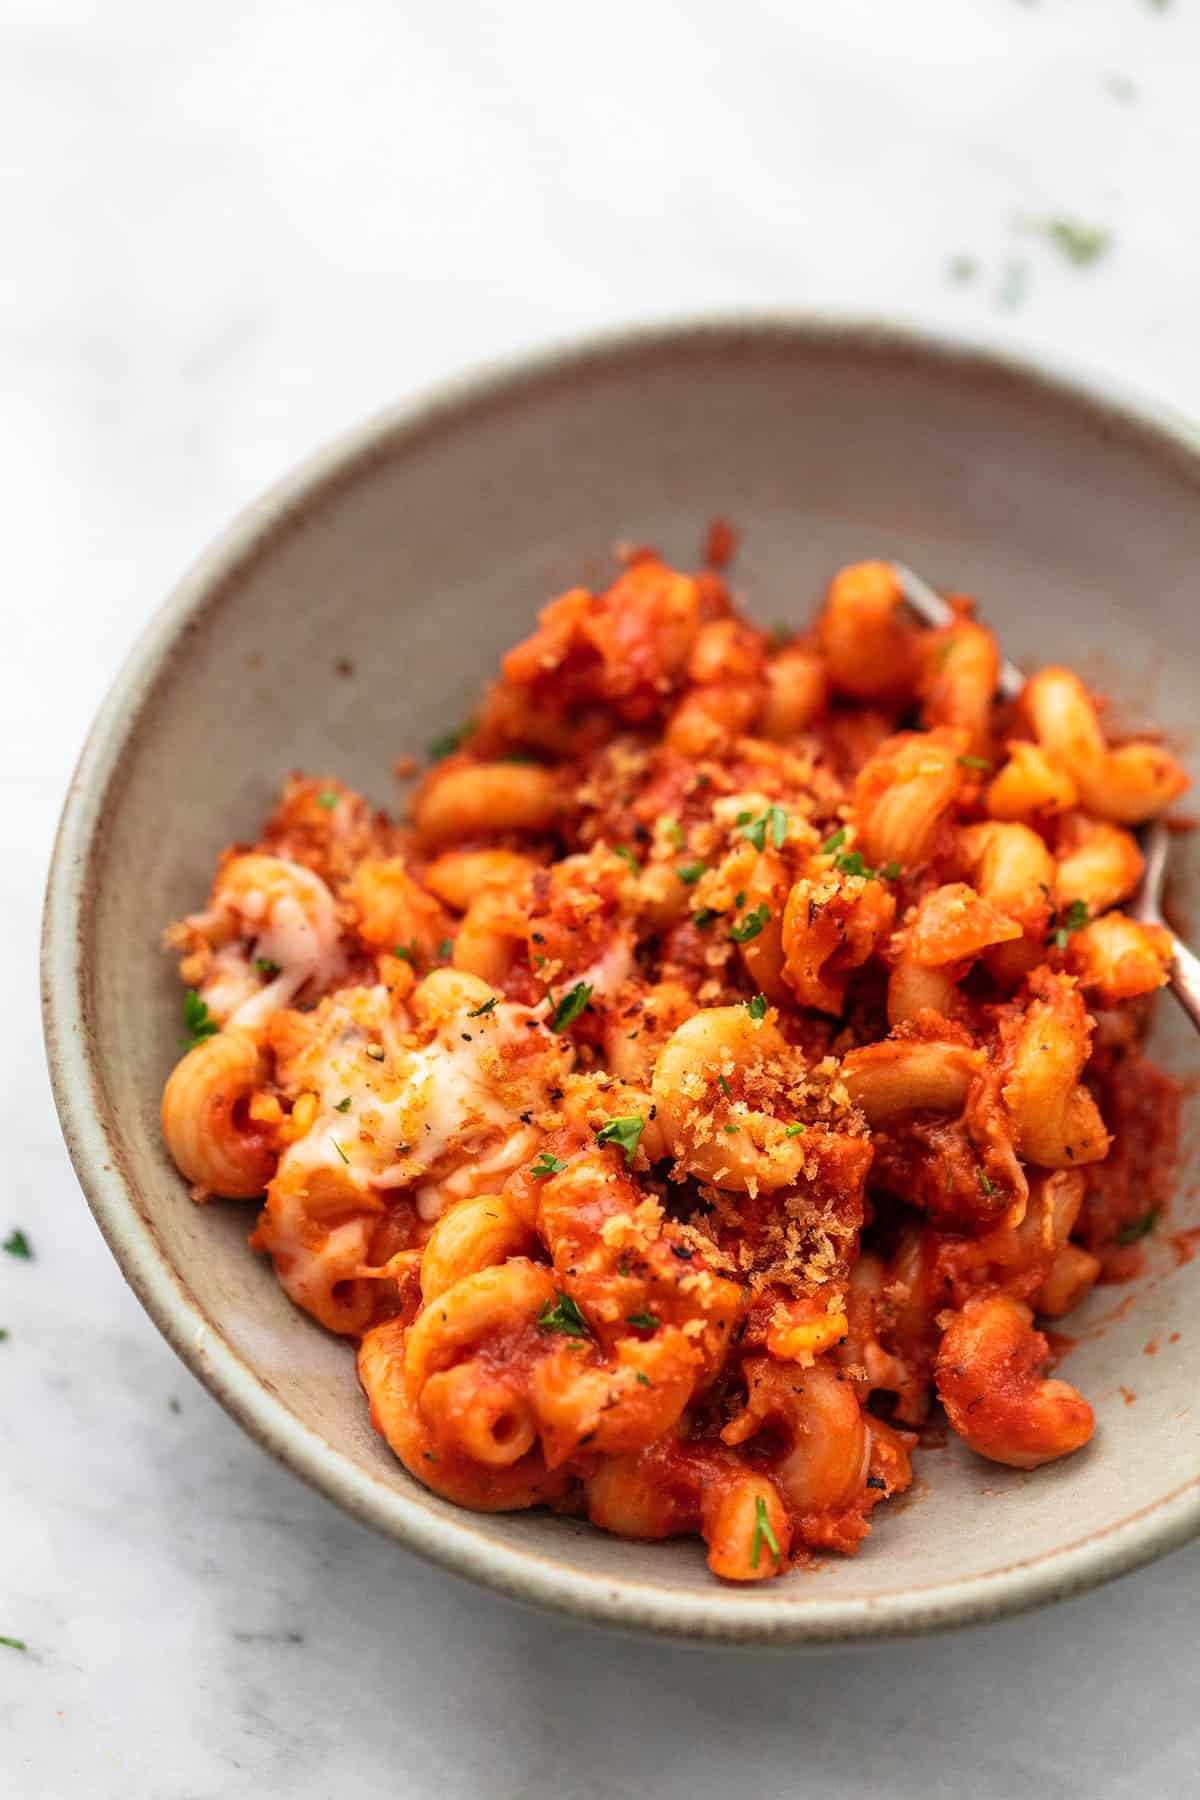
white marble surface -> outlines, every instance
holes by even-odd
[[[0,1647],[0,1793],[21,1800],[376,1795],[568,1797],[724,1794],[1178,1796],[1195,1792],[1200,1741],[1194,1667],[1200,1547],[1060,1610],[946,1641],[836,1658],[717,1656],[618,1641],[535,1617],[433,1572],[345,1519],[266,1460],[179,1367],[124,1287],[78,1196],[49,1103],[34,1000],[39,891],[59,800],[88,719],[124,648],[173,577],[232,511],[322,437],[369,409],[477,358],[606,322],[752,302],[882,309],[1091,362],[1200,414],[1196,213],[1200,7],[1195,0],[858,0],[422,6],[384,1],[9,0],[0,15],[0,480],[3,545],[0,782],[10,850],[0,862],[0,1137],[7,1147],[0,1225],[29,1231],[37,1260],[0,1259],[0,1630],[28,1641],[26,1654]],[[1113,228],[1111,254],[1081,270],[1013,223],[1061,213]],[[978,260],[973,280],[947,279],[954,254]],[[1025,263],[1024,295],[1013,305],[1012,260]]]

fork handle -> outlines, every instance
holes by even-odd
[[[1200,958],[1175,935],[1170,974],[1170,985],[1176,999],[1188,1015],[1193,1025],[1200,1031]]]

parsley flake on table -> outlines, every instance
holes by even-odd
[[[188,1047],[194,1047],[216,1033],[219,1028],[216,1021],[211,1016],[207,1004],[196,990],[189,988],[183,997],[183,1020],[185,1031],[184,1044]]]
[[[1046,239],[1074,264],[1081,267],[1091,265],[1107,253],[1113,241],[1111,232],[1104,228],[1089,225],[1064,217],[1047,219],[1037,227]]]
[[[546,1301],[537,1320],[538,1328],[544,1331],[551,1331],[578,1338],[587,1338],[592,1336],[591,1328],[576,1302],[569,1296],[558,1291],[557,1304],[552,1306],[550,1302]]]
[[[23,1230],[15,1228],[0,1247],[9,1255],[22,1260],[34,1260],[34,1253],[29,1239]]]
[[[0,1635],[0,1646],[7,1647],[22,1652],[26,1652],[28,1647],[25,1641],[15,1637]]]
[[[597,1145],[615,1144],[624,1151],[627,1166],[632,1164],[642,1134],[645,1128],[645,1121],[641,1115],[624,1115],[609,1119],[596,1135]]]
[[[592,984],[579,981],[557,1001],[549,1022],[552,1030],[562,1031],[575,1022],[589,1005],[593,991]]]

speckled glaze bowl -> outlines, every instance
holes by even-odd
[[[920,1456],[915,1494],[883,1511],[863,1553],[744,1590],[716,1583],[696,1541],[635,1544],[541,1513],[483,1516],[459,1510],[415,1485],[371,1429],[349,1349],[297,1312],[245,1241],[253,1209],[233,1202],[193,1206],[158,1137],[158,1095],[178,1048],[179,988],[159,933],[204,894],[220,847],[253,835],[290,768],[339,773],[381,803],[394,803],[388,765],[465,714],[497,658],[547,597],[576,582],[604,583],[615,540],[647,541],[693,565],[707,520],[721,513],[745,534],[734,576],[762,620],[806,618],[834,565],[868,556],[900,557],[939,583],[976,592],[1017,660],[1070,659],[1136,712],[1189,726],[1200,667],[1200,440],[1180,425],[1033,366],[871,325],[762,317],[638,331],[490,371],[373,420],[315,456],[236,521],[186,578],[147,629],[100,712],[69,791],[49,884],[44,943],[45,1018],[53,1083],[69,1149],[94,1214],[129,1282],[178,1354],[263,1445],[341,1506],[434,1561],[516,1597],[590,1619],[696,1640],[796,1646],[886,1638],[991,1618],[1083,1589],[1180,1544],[1200,1528],[1200,1435],[1194,1405],[1200,1269],[1157,1241],[1135,1288],[1101,1290],[1070,1326],[1080,1337],[1066,1370],[1096,1405],[1099,1430],[1086,1452],[1030,1475],[979,1462],[957,1443]],[[1164,1001],[1159,1031],[1166,1061],[1186,1070],[1196,1051]],[[1173,1229],[1195,1223],[1194,1202],[1179,1199]],[[1195,875],[1179,843],[1180,883]]]

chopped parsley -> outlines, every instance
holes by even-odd
[[[452,953],[452,941],[448,938],[444,938],[439,944],[437,948],[437,956],[440,961],[448,961]]]
[[[1,1247],[8,1254],[14,1257],[25,1260],[33,1260],[34,1255],[30,1241],[24,1231],[18,1228],[12,1231]]]
[[[498,759],[501,763],[526,765],[531,763],[535,760],[531,752],[521,749],[512,749],[502,754]]]
[[[16,1637],[0,1635],[0,1646],[8,1647],[18,1651],[26,1652],[28,1648],[26,1642]]]
[[[254,968],[267,979],[271,979],[280,973],[280,965],[269,958],[263,957],[255,957]]]
[[[686,840],[684,832],[678,822],[673,820],[667,822],[664,828],[666,836],[675,848],[682,850],[685,846]]]
[[[592,984],[579,981],[557,1001],[549,1022],[552,1030],[563,1031],[578,1018],[588,1006],[593,992]]]
[[[729,1084],[726,1077],[723,1073],[718,1076],[718,1084],[728,1100],[732,1098]]]
[[[543,1180],[566,1169],[568,1165],[566,1161],[559,1158],[547,1151],[543,1151],[530,1167],[530,1175],[535,1180]]]
[[[898,879],[901,873],[901,865],[896,861],[892,860],[882,866],[879,872],[882,878],[889,880],[894,880]]]
[[[800,1122],[796,1122],[787,1127],[785,1135],[789,1139],[805,1133],[807,1129],[806,1125]]]
[[[336,1104],[334,1110],[340,1113],[345,1113],[349,1111],[351,1104],[351,1096],[347,1095]]]
[[[978,1182],[981,1192],[986,1196],[991,1196],[996,1192],[996,1188],[984,1169],[980,1168],[976,1170]]]
[[[0,1342],[4,1342],[8,1340],[10,1334],[7,1328],[0,1327]]]
[[[676,872],[680,880],[690,886],[698,882],[705,871],[705,865],[701,862],[694,862],[678,866]]]
[[[731,941],[740,944],[750,941],[759,935],[771,917],[769,908],[764,902],[747,914],[739,924],[731,926],[728,934]]]
[[[445,759],[464,745],[474,733],[475,727],[473,722],[469,721],[433,739],[427,746],[427,756],[430,761],[437,762]]]
[[[844,827],[836,830],[829,836],[821,846],[821,853],[830,854],[838,850],[845,841],[846,831]]]
[[[755,1523],[751,1554],[751,1569],[757,1569],[759,1562],[762,1542],[765,1540],[778,1565],[781,1561],[781,1553],[768,1516],[765,1498],[760,1495],[755,1499]]]
[[[558,1290],[558,1303],[553,1306],[547,1301],[537,1319],[539,1330],[551,1331],[578,1338],[591,1337],[592,1333],[585,1316],[572,1298]]]
[[[211,1017],[207,1004],[196,990],[188,988],[184,996],[183,1003],[184,1043],[189,1047],[194,1047],[218,1031],[217,1022]]]
[[[834,859],[835,868],[852,877],[862,877],[866,879],[875,879],[876,871],[867,867],[862,853],[858,850],[850,852],[839,852]]]
[[[416,948],[415,944],[407,946],[400,944],[396,944],[392,952],[397,958],[410,964],[416,964]]]
[[[621,858],[636,872],[640,872],[640,865],[632,849],[623,845],[614,846],[614,854]]]
[[[1152,1233],[1158,1221],[1159,1209],[1153,1208],[1142,1216],[1119,1227],[1115,1240],[1118,1245],[1127,1246]]]
[[[349,1165],[349,1158],[342,1146],[336,1139],[331,1137],[330,1141],[340,1157],[344,1164]]]
[[[693,915],[692,922],[697,929],[705,929],[713,923],[719,915],[714,908],[704,908]]]
[[[1065,950],[1070,935],[1086,926],[1089,921],[1089,909],[1084,901],[1076,899],[1061,914],[1057,915],[1057,919],[1045,941],[1046,945],[1054,944],[1059,950]]]
[[[1112,243],[1112,233],[1104,228],[1087,225],[1061,216],[1044,221],[1037,228],[1047,240],[1073,263],[1080,267],[1090,265],[1107,253]]]
[[[613,1117],[597,1132],[596,1141],[599,1146],[614,1144],[623,1149],[627,1166],[632,1164],[642,1134],[645,1128],[645,1121],[640,1114]]]
[[[479,1007],[468,1012],[467,1017],[473,1019],[481,1017],[494,1011],[498,1004],[498,997],[493,995]]]
[[[990,770],[993,766],[990,760],[979,756],[963,754],[957,756],[956,760],[959,765],[967,769],[986,772]]]
[[[654,1330],[658,1328],[660,1321],[657,1317],[648,1311],[644,1310],[627,1316],[625,1322],[641,1329]]]
[[[765,995],[759,993],[750,998],[747,1003],[750,1018],[759,1022],[765,1018],[767,1007],[767,1001]]]
[[[650,1379],[641,1371],[636,1371],[635,1376],[638,1383],[646,1387],[651,1387]]]
[[[327,789],[320,792],[317,796],[317,803],[323,810],[330,811],[335,809],[339,803],[340,796],[336,790]]]
[[[765,849],[768,831],[774,848],[781,848],[788,834],[788,820],[786,810],[778,805],[773,805],[757,818],[748,811],[737,814],[737,835],[744,837],[753,844],[754,848],[761,852]]]

